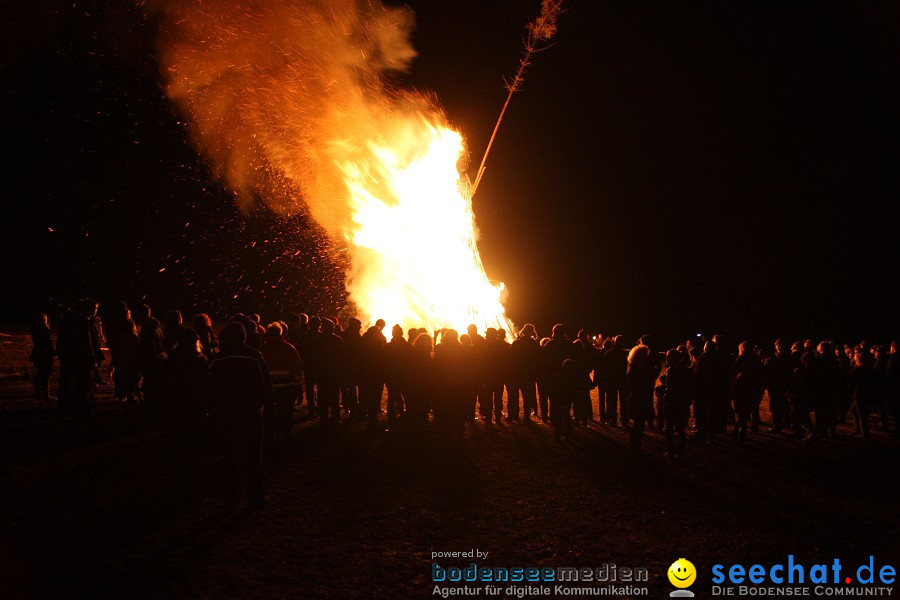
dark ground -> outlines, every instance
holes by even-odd
[[[856,567],[874,554],[876,565],[898,564],[898,442],[877,431],[869,441],[849,437],[849,426],[838,439],[801,442],[782,435],[758,434],[744,447],[723,441],[707,448],[690,448],[684,462],[666,463],[661,435],[650,432],[645,441],[646,459],[635,461],[627,453],[627,431],[594,424],[557,445],[548,425],[472,426],[458,449],[384,432],[370,433],[359,423],[328,432],[299,417],[292,442],[272,449],[265,463],[267,506],[256,512],[223,513],[221,501],[212,496],[191,510],[175,510],[166,499],[161,435],[102,391],[97,413],[84,423],[58,419],[52,407],[35,405],[20,371],[21,343],[6,335],[3,345],[0,416],[0,557],[3,597],[306,598],[430,598],[430,552],[475,549],[490,552],[484,564],[496,566],[599,566],[605,563],[649,569],[651,598],[669,593],[665,571],[676,557],[688,557],[700,571],[693,589],[708,594],[712,564],[785,562],[789,553],[800,563],[833,562]],[[466,566],[469,560],[440,560],[441,566]],[[202,485],[212,487],[208,471]]]

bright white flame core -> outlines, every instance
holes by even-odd
[[[511,329],[500,300],[503,284],[492,285],[486,276],[476,244],[474,218],[468,184],[456,169],[464,148],[461,134],[421,116],[400,122],[390,140],[370,141],[366,160],[338,162],[351,196],[353,230],[345,232],[355,258],[348,284],[350,295],[360,311],[363,322],[384,318],[388,324],[399,323],[402,327],[455,328],[461,331],[474,322],[482,332],[487,327]]]

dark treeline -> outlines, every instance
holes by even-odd
[[[836,436],[838,423],[854,424],[854,435],[868,437],[871,423],[896,435],[900,400],[895,340],[887,347],[871,344],[778,340],[766,346],[698,336],[672,348],[657,347],[650,335],[631,343],[623,336],[593,335],[582,328],[572,338],[560,323],[544,338],[530,323],[514,333],[471,325],[464,331],[390,328],[380,319],[366,329],[356,317],[345,321],[300,313],[267,323],[258,315],[233,314],[217,326],[202,312],[186,323],[180,311],[170,310],[161,322],[146,304],[130,308],[122,301],[104,307],[102,321],[95,301],[80,300],[61,314],[55,346],[46,313],[39,316],[33,329],[36,395],[51,400],[49,382],[56,357],[59,363],[58,407],[62,416],[86,418],[92,411],[94,390],[111,376],[115,397],[166,431],[168,467],[174,492],[186,499],[193,497],[196,455],[202,439],[212,439],[224,459],[223,490],[228,503],[237,503],[239,465],[243,464],[250,505],[262,504],[261,459],[263,447],[291,437],[296,417],[316,420],[330,430],[346,422],[363,421],[369,429],[418,438],[435,435],[450,443],[461,441],[468,425],[481,420],[486,426],[550,424],[557,441],[571,435],[574,427],[622,427],[630,429],[631,450],[638,455],[646,427],[665,433],[668,459],[683,457],[688,437],[698,448],[720,442],[741,443],[761,429],[760,407],[767,398],[771,418],[767,430],[809,440]],[[597,411],[591,399],[592,388],[598,388]]]

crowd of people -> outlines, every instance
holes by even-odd
[[[39,316],[33,331],[36,395],[49,400],[49,380],[56,356],[59,362],[58,406],[63,415],[86,416],[92,411],[94,387],[104,382],[105,346],[116,399],[138,408],[166,431],[171,484],[190,495],[198,431],[212,431],[225,457],[225,493],[236,502],[238,464],[244,463],[250,504],[262,504],[261,448],[291,435],[297,411],[331,428],[347,420],[366,422],[370,428],[420,435],[432,430],[450,440],[461,440],[467,424],[480,420],[489,425],[540,421],[551,424],[557,441],[592,423],[629,428],[632,451],[639,453],[646,426],[665,433],[668,458],[684,455],[689,421],[694,418],[693,441],[701,446],[727,434],[739,444],[761,428],[760,406],[767,395],[771,417],[770,431],[808,438],[836,436],[838,422],[853,422],[857,436],[868,436],[870,415],[878,415],[878,424],[896,434],[900,398],[895,341],[887,348],[862,342],[852,346],[825,342],[777,340],[770,349],[742,342],[734,349],[720,336],[694,338],[663,352],[648,335],[631,344],[622,336],[593,336],[581,329],[571,340],[563,324],[554,325],[550,336],[542,338],[530,323],[509,339],[505,330],[469,325],[466,331],[391,328],[388,340],[383,319],[365,328],[356,317],[339,326],[337,319],[295,313],[263,326],[259,315],[231,314],[218,332],[207,314],[197,314],[187,327],[180,312],[172,309],[160,323],[146,304],[131,310],[123,301],[107,307],[101,322],[96,301],[82,300],[63,312],[54,346],[46,313]],[[597,414],[590,396],[593,388],[598,390]]]

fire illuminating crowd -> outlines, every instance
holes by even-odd
[[[509,341],[503,329],[468,327],[466,331],[391,328],[388,340],[383,319],[366,328],[352,317],[342,329],[334,319],[297,314],[263,327],[259,315],[232,315],[217,333],[209,316],[198,313],[187,327],[179,310],[172,310],[161,323],[144,304],[131,311],[123,301],[107,307],[101,323],[96,302],[81,300],[61,315],[55,347],[46,314],[40,314],[33,331],[36,394],[50,400],[49,381],[55,358],[59,361],[58,407],[64,415],[90,415],[95,387],[104,382],[105,343],[116,399],[138,408],[166,430],[171,480],[175,489],[190,490],[197,431],[213,431],[225,455],[225,497],[236,501],[238,464],[244,462],[250,504],[262,503],[260,448],[292,433],[297,412],[332,428],[344,421],[365,421],[370,428],[419,435],[431,430],[451,440],[461,440],[467,424],[479,420],[488,425],[543,422],[551,424],[557,441],[592,423],[630,429],[631,449],[638,454],[646,426],[665,433],[668,458],[684,455],[689,422],[693,418],[693,442],[703,446],[728,435],[738,444],[761,429],[760,406],[767,395],[771,416],[769,431],[807,438],[836,436],[838,423],[853,422],[856,436],[868,436],[870,416],[877,415],[877,424],[896,433],[900,401],[895,340],[887,349],[864,342],[851,346],[822,341],[776,342],[768,349],[742,342],[733,349],[719,336],[693,339],[663,353],[647,335],[631,345],[622,337],[592,336],[582,329],[570,340],[563,324],[554,325],[550,337],[541,338],[533,325],[526,325]],[[591,399],[591,389],[598,388],[598,414]]]

